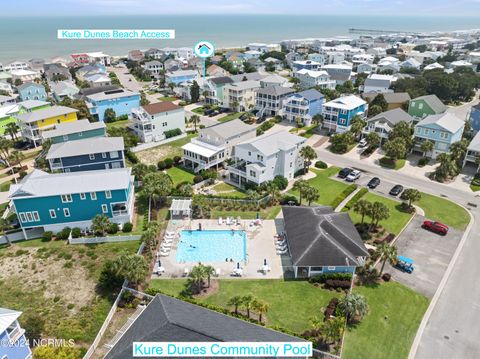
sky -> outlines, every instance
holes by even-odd
[[[398,15],[439,16],[476,16],[480,17],[480,0],[242,0],[119,0],[26,0],[18,1],[2,0],[2,15],[12,16],[85,15],[123,15],[212,14],[281,14],[290,15],[299,14],[322,15],[330,14],[361,15],[377,15],[394,16]]]

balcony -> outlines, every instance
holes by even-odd
[[[12,344],[17,342],[25,332],[23,328],[22,330],[18,325],[10,331],[7,330],[9,339]]]
[[[50,167],[52,171],[54,170],[58,170],[63,168],[63,164],[61,160],[54,160],[50,162]]]
[[[131,117],[132,122],[149,123],[153,122],[152,121],[151,117],[146,114],[143,110],[137,109],[132,109],[132,119]]]

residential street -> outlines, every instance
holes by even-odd
[[[477,235],[480,231],[480,209],[468,205],[468,203],[480,205],[479,196],[450,187],[446,185],[430,181],[426,178],[413,177],[406,174],[353,160],[343,156],[332,154],[327,150],[317,149],[319,159],[340,167],[350,166],[392,182],[398,183],[408,187],[413,187],[422,191],[447,198],[470,209],[475,221],[469,235],[441,294],[432,312],[419,343],[417,353],[410,358],[423,359],[432,359],[477,358],[480,351],[480,325],[480,287],[476,284],[480,275],[480,267],[478,263],[478,253],[480,253],[480,242]]]

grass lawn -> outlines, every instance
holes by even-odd
[[[345,339],[342,358],[349,359],[403,359],[407,357],[417,329],[430,301],[425,297],[396,282],[388,282],[376,287],[356,287],[354,291],[365,296],[369,306],[369,312],[359,325],[348,329]]]
[[[270,207],[266,209],[263,209],[257,212],[258,211],[211,211],[211,218],[216,219],[220,217],[232,217],[236,218],[239,217],[242,219],[257,219],[257,213],[259,213],[261,219],[275,219],[281,210],[281,206],[273,206],[275,207]]]
[[[167,174],[168,174],[172,181],[174,186],[176,186],[180,183],[185,182],[193,183],[194,174],[180,167],[170,167],[172,168],[166,170]]]
[[[133,234],[140,234],[142,233],[144,229],[145,215],[148,211],[148,198],[140,195],[141,196],[137,196],[135,204],[135,211],[136,217],[134,227],[132,233]]]
[[[374,202],[378,201],[383,203],[389,208],[390,212],[390,217],[386,220],[380,221],[379,224],[385,228],[389,232],[393,233],[397,235],[404,227],[412,216],[411,214],[401,211],[400,207],[401,203],[372,193],[367,193],[361,198],[370,202]],[[351,209],[348,213],[355,224],[361,221],[361,216],[357,214]]]
[[[244,113],[242,112],[234,112],[236,113],[232,113],[218,119],[217,121],[222,122],[227,122],[238,118]]]
[[[204,115],[205,108],[202,106],[197,108],[196,108],[191,111],[195,113],[197,114]]]
[[[193,133],[188,133],[186,137],[170,142],[166,144],[150,148],[146,150],[136,153],[142,163],[157,165],[158,161],[163,160],[166,158],[172,158],[175,156],[182,156],[182,151],[181,147],[186,144],[190,142],[191,139],[198,135]]]
[[[322,170],[311,168],[310,171],[316,173],[316,177],[309,180],[308,181],[311,185],[318,189],[320,193],[320,197],[317,203],[323,205],[331,205],[335,198],[345,190],[348,186],[347,184],[342,182],[330,179],[329,177],[335,175],[339,172],[339,168],[335,167],[329,167],[329,168]],[[290,193],[298,197],[298,191],[291,190]]]
[[[394,162],[390,159],[386,157],[384,157],[379,160],[379,162],[380,166],[386,168],[391,169],[398,170],[404,167],[406,160],[404,159],[399,159]]]
[[[269,304],[269,309],[266,315],[268,325],[276,325],[300,334],[310,328],[309,319],[313,316],[322,316],[320,309],[326,306],[331,298],[339,294],[333,291],[328,291],[314,286],[305,281],[289,281],[264,279],[256,280],[230,280],[226,279],[220,281],[219,291],[205,298],[200,299],[202,302],[222,307],[228,308],[227,303],[230,298],[236,295],[242,295],[251,294],[255,297],[264,301]],[[174,295],[178,295],[184,288],[185,284],[185,280],[181,279],[163,280],[151,280],[150,287],[158,289],[167,294]]]
[[[110,128],[122,127],[126,127],[128,124],[128,120],[121,120],[119,121],[118,121],[106,123],[107,131]]]
[[[446,199],[428,194],[424,193],[421,193],[421,200],[415,203],[425,211],[425,215],[427,218],[437,220],[450,226],[461,230],[465,229],[471,219],[467,211],[462,207]]]
[[[475,185],[471,184],[470,187],[470,189],[474,192],[480,191],[480,186]]]
[[[163,97],[159,97],[158,100],[162,101],[166,101],[170,102],[178,100],[177,99],[176,97],[166,96],[161,96]]]
[[[10,187],[10,185],[14,183],[14,182],[13,178],[12,180],[9,180],[2,183],[0,183],[0,192],[5,192],[9,191]]]
[[[98,279],[104,263],[108,260],[116,257],[121,253],[136,253],[140,241],[91,245],[69,245],[64,241],[54,241],[46,242],[38,239],[14,243],[11,247],[0,248],[0,306],[25,312],[20,319],[20,323],[32,313],[39,314],[45,321],[45,327],[42,333],[44,337],[57,338],[73,338],[80,346],[87,347],[94,339],[112,305],[112,299],[109,294],[104,295],[97,290]]]
[[[240,199],[245,198],[247,197],[246,193],[231,185],[223,182],[221,182],[213,187],[212,189],[217,192],[217,195],[224,197],[234,198],[238,198]]]

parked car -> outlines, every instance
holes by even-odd
[[[440,222],[435,221],[425,220],[422,225],[422,228],[441,235],[445,235],[448,233],[449,227],[446,225]]]
[[[358,146],[359,148],[363,148],[367,146],[368,144],[366,138],[363,138],[359,141]]]
[[[413,260],[409,258],[402,256],[398,256],[397,259],[395,267],[403,271],[408,273],[412,273],[414,269]]]
[[[346,178],[346,181],[351,182],[353,182],[359,178],[360,178],[361,172],[357,170],[354,170],[348,174]]]
[[[375,189],[380,183],[381,182],[379,178],[378,177],[374,177],[368,182],[367,187],[368,187],[372,189]]]
[[[344,168],[339,171],[338,176],[340,178],[344,179],[353,171],[354,171],[353,169],[346,167],[348,168]]]
[[[402,192],[403,192],[404,187],[401,185],[396,185],[390,190],[389,194],[393,196],[397,196]]]

